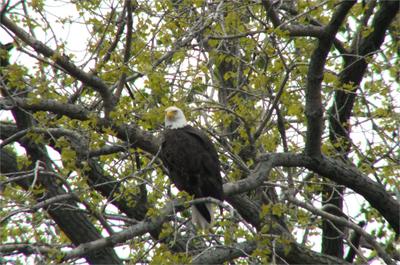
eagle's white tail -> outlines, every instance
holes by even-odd
[[[211,222],[209,223],[201,214],[197,208],[193,205],[191,206],[192,214],[192,221],[195,226],[200,228],[203,230],[207,229],[211,227],[214,220],[214,218],[213,205],[210,203],[206,203],[206,207],[210,214],[211,218]]]

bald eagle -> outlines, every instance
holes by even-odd
[[[163,134],[160,157],[169,172],[169,177],[179,190],[184,191],[197,198],[211,197],[223,201],[223,196],[222,180],[220,172],[220,164],[217,152],[213,144],[204,132],[187,124],[186,119],[182,110],[174,106],[165,109],[165,130]],[[192,222],[198,227],[205,229],[210,227],[214,219],[213,208],[210,203],[200,203],[192,206]]]

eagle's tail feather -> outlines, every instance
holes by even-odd
[[[199,204],[193,205],[191,206],[192,212],[192,221],[194,225],[204,230],[210,228],[214,220],[213,207],[211,203],[207,203],[203,204]]]

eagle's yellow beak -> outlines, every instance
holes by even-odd
[[[172,120],[174,119],[176,114],[176,110],[168,110],[170,111],[166,111],[166,116],[168,120]]]

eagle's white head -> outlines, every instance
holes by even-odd
[[[165,109],[165,127],[171,129],[176,129],[184,127],[187,125],[187,122],[184,114],[182,110],[175,106],[171,106]]]

